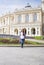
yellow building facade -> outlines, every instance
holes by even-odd
[[[9,13],[0,17],[0,34],[6,34],[15,35],[19,35],[21,30],[27,31],[26,32],[26,36],[39,36],[44,35],[44,0],[42,0],[42,4],[41,7],[33,8],[29,5],[22,9],[16,10],[12,13]]]

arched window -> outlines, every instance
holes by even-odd
[[[29,22],[29,16],[28,13],[25,17],[25,22]]]
[[[31,33],[35,35],[35,28],[32,28],[31,31]]]
[[[26,28],[23,28],[22,30],[25,35],[27,32]]]
[[[34,22],[37,21],[37,13],[34,13],[33,18]]]
[[[18,23],[22,22],[21,21],[21,15],[18,15]]]
[[[18,29],[15,29],[14,32],[17,36],[18,34]]]

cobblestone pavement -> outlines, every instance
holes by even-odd
[[[23,47],[25,48],[17,47],[0,47],[0,65],[44,65],[44,47]]]

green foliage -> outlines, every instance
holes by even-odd
[[[0,38],[0,42],[4,43],[5,45],[5,43],[12,44],[18,44],[19,42],[19,40],[17,39],[13,39],[5,38],[7,39],[3,38]]]
[[[44,36],[42,36],[43,41],[44,40]]]
[[[20,44],[19,41],[19,39],[15,39],[5,38],[7,39],[3,38],[0,38],[0,44]],[[29,44],[36,45],[42,44],[41,43],[29,41],[30,40],[25,40],[25,44]],[[37,37],[37,39],[41,39],[39,38]]]
[[[44,38],[44,36],[35,36],[35,39],[39,40],[43,40]]]
[[[38,45],[41,43],[30,41],[26,40],[25,43],[26,44]]]

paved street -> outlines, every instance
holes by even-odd
[[[17,47],[0,47],[0,65],[44,65],[44,47],[23,47],[25,48]]]

